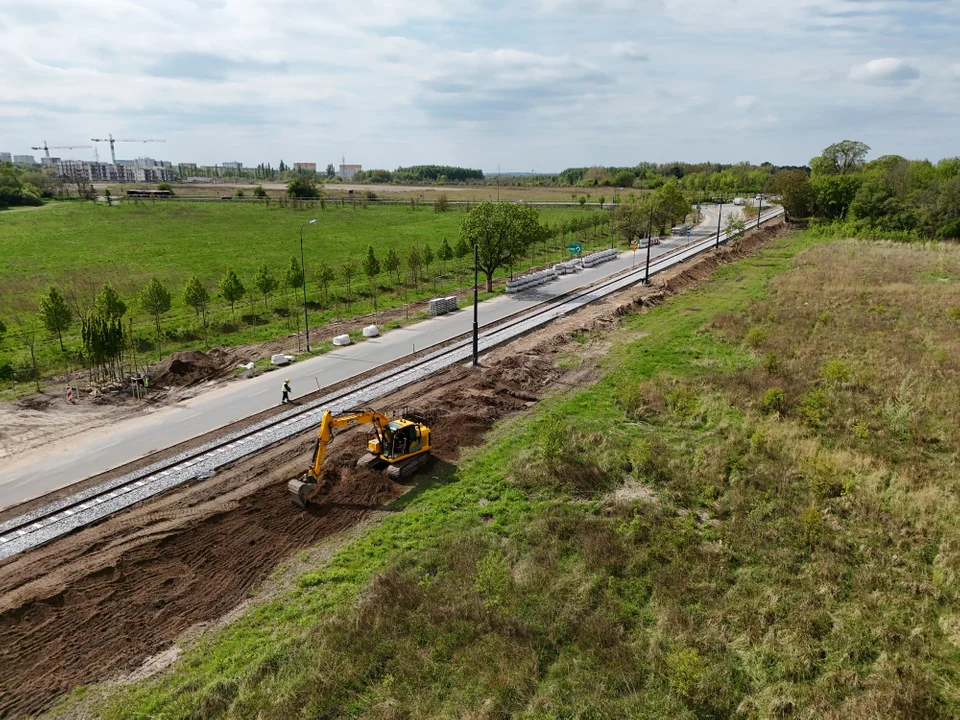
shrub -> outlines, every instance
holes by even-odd
[[[744,337],[744,343],[751,347],[757,348],[767,340],[767,334],[761,327],[755,326],[748,331]]]
[[[643,420],[661,414],[666,408],[666,401],[660,389],[650,381],[643,381],[627,385],[618,395],[618,403],[627,415],[636,420]]]
[[[829,382],[836,384],[842,384],[848,382],[851,376],[851,371],[847,362],[841,359],[830,360],[824,367],[823,372],[823,378]]]
[[[779,370],[779,360],[777,354],[773,352],[766,352],[763,358],[762,365],[768,374],[775,375]]]
[[[960,321],[960,306],[956,306],[948,309],[947,312],[948,318],[953,320]]]
[[[761,410],[766,413],[782,412],[785,407],[785,397],[784,392],[781,388],[773,387],[765,391],[761,400]]]
[[[822,514],[819,508],[815,505],[811,504],[801,513],[800,520],[803,545],[809,550],[813,549],[819,541],[821,537],[824,525]]]
[[[802,473],[809,482],[813,493],[818,499],[826,499],[838,497],[844,493],[845,488],[841,472],[834,461],[827,455],[818,454],[804,460],[802,466]]]
[[[812,427],[819,427],[825,419],[829,405],[829,397],[823,390],[815,390],[805,395],[801,400],[797,407],[797,411],[801,419]]]
[[[680,695],[685,698],[691,697],[705,670],[705,664],[697,648],[683,648],[671,652],[666,656],[667,675],[668,681],[672,688]]]

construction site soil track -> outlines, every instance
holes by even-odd
[[[135,669],[144,659],[164,649],[192,626],[217,620],[247,598],[283,560],[295,552],[391,511],[389,504],[407,489],[370,470],[356,470],[355,461],[364,450],[366,434],[362,427],[339,434],[331,444],[325,475],[317,494],[318,506],[304,513],[293,506],[286,493],[286,481],[303,473],[315,439],[308,435],[281,443],[204,481],[183,487],[0,565],[0,718],[38,714],[76,686],[117,677]],[[464,366],[452,368],[379,402],[377,408],[390,412],[406,409],[425,416],[433,429],[434,453],[441,461],[455,461],[461,448],[478,444],[495,421],[524,410],[547,394],[583,384],[598,374],[588,348],[570,339],[574,330],[611,328],[620,314],[676,291],[702,277],[721,262],[741,256],[778,234],[772,227],[748,237],[734,249],[725,249],[658,277],[658,288],[637,288],[591,306],[485,356],[479,371]],[[560,353],[580,353],[589,361],[562,370],[556,361]],[[438,468],[428,465],[408,486],[429,481]]]

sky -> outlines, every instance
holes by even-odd
[[[204,164],[238,160],[247,165],[269,162],[357,163],[372,169],[431,163],[510,171],[554,172],[573,166],[685,161],[806,163],[832,141],[861,139],[873,148],[872,156],[891,154],[933,159],[960,154],[960,0],[338,0],[147,0],[0,0],[0,151],[41,155],[30,146],[91,144],[90,138],[163,139],[166,144],[118,143],[118,158],[148,157]],[[93,159],[92,149],[55,151],[58,156]]]

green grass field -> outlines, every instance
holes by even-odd
[[[163,352],[204,346],[196,314],[182,302],[182,290],[188,278],[195,273],[213,294],[211,344],[236,345],[271,339],[297,328],[287,309],[289,292],[275,292],[267,309],[251,287],[256,267],[264,263],[281,279],[292,257],[300,257],[299,227],[306,220],[317,217],[318,225],[304,227],[304,249],[312,327],[334,318],[371,312],[374,304],[367,280],[359,269],[351,284],[352,303],[344,304],[345,282],[339,275],[331,288],[332,301],[323,303],[311,276],[321,259],[336,269],[349,256],[360,261],[371,244],[382,262],[391,246],[402,256],[413,242],[426,242],[436,251],[444,237],[455,246],[463,211],[435,213],[432,208],[339,206],[296,209],[256,204],[125,201],[117,206],[65,203],[27,213],[0,213],[0,317],[9,327],[14,314],[33,314],[43,290],[51,283],[65,293],[70,286],[98,286],[104,282],[113,283],[129,303],[144,351],[151,349],[150,319],[133,302],[137,292],[156,275],[173,293],[173,307],[164,320]],[[449,263],[440,279],[403,290],[384,272],[378,280],[379,309],[453,290],[458,280]],[[217,279],[232,267],[248,287],[249,295],[234,314],[216,294]],[[48,371],[61,371],[63,359],[55,338],[45,336],[41,349],[41,366]],[[11,361],[18,369],[25,366],[25,353],[10,334],[0,344],[0,365]],[[541,211],[541,222],[552,222],[599,211],[589,206],[585,209],[548,209]],[[530,258],[529,262],[560,259],[565,251],[559,240],[554,252]],[[79,330],[75,325],[64,337],[68,347],[79,345]],[[606,236],[590,235],[586,245],[607,243]],[[430,275],[439,273],[439,260],[430,267]],[[459,276],[462,285],[469,283],[465,272]]]
[[[960,300],[956,280],[960,259],[956,249],[882,246],[793,235],[748,259],[721,269],[702,286],[625,322],[626,337],[608,356],[604,380],[497,426],[486,446],[462,458],[453,481],[429,487],[318,570],[304,574],[295,593],[259,608],[196,645],[170,671],[142,684],[77,693],[86,713],[99,717],[520,717],[524,718],[705,717],[950,718],[960,712],[960,602],[956,483],[960,445]],[[617,498],[609,491],[633,485],[645,491]]]

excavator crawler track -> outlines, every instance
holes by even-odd
[[[431,458],[430,452],[423,452],[423,453],[396,463],[390,464],[386,470],[386,475],[391,479],[397,481],[401,481],[411,476]]]

